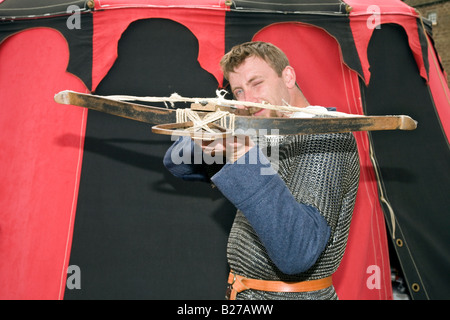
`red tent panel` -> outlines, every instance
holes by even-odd
[[[0,61],[9,61],[0,65],[0,88],[14,88],[0,91],[0,125],[2,129],[0,159],[0,181],[0,231],[1,235],[0,248],[0,299],[54,299],[63,297],[71,244],[83,150],[84,134],[87,113],[83,108],[65,107],[53,102],[54,93],[69,88],[83,92],[87,90],[79,79],[66,72],[69,54],[67,43],[59,33],[52,29],[39,28],[25,31],[10,37],[0,46]]]

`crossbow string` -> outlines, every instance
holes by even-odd
[[[233,107],[240,106],[261,108],[280,111],[291,112],[301,112],[314,115],[325,115],[331,117],[354,117],[360,115],[352,115],[341,112],[330,112],[325,108],[302,108],[288,105],[287,103],[284,105],[275,105],[263,102],[264,103],[259,103],[226,99],[225,96],[227,94],[226,90],[216,90],[216,98],[194,98],[184,97],[174,92],[170,97],[143,97],[123,95],[115,95],[105,96],[105,98],[121,101],[131,101],[154,102],[163,102],[168,107],[167,103],[169,103],[172,108],[175,102],[187,102],[201,104],[206,104],[210,103],[215,105]]]

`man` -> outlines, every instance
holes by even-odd
[[[229,237],[227,255],[231,271],[228,281],[230,298],[243,299],[338,299],[330,278],[339,265],[345,249],[359,178],[359,162],[355,140],[352,134],[323,134],[270,137],[260,137],[257,142],[250,139],[233,139],[204,142],[202,146],[203,152],[224,154],[228,161],[212,174],[209,166],[201,164],[185,164],[175,165],[171,159],[173,154],[191,150],[194,154],[196,146],[189,138],[179,139],[168,151],[164,160],[166,167],[176,176],[189,180],[211,181],[238,209]],[[249,42],[235,47],[222,58],[221,65],[225,77],[229,82],[233,94],[237,100],[282,105],[305,107],[309,105],[297,84],[295,72],[282,51],[273,45],[262,42]],[[251,114],[261,117],[286,116],[300,116],[267,109],[249,108]],[[277,161],[271,165],[260,146],[278,147],[279,156]],[[256,153],[256,160],[249,158]]]

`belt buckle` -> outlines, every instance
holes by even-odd
[[[230,300],[231,294],[233,290],[233,284],[234,284],[236,280],[236,276],[237,275],[233,274],[233,280],[231,284],[229,283],[228,283],[226,291],[225,298],[226,300]]]

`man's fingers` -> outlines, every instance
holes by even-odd
[[[241,135],[231,137],[218,139],[212,141],[208,141],[202,140],[196,142],[202,149],[203,153],[209,154],[213,156],[217,154],[221,154],[225,156],[234,162],[236,160],[245,154],[248,150],[254,146],[254,142],[252,140],[249,136]]]

